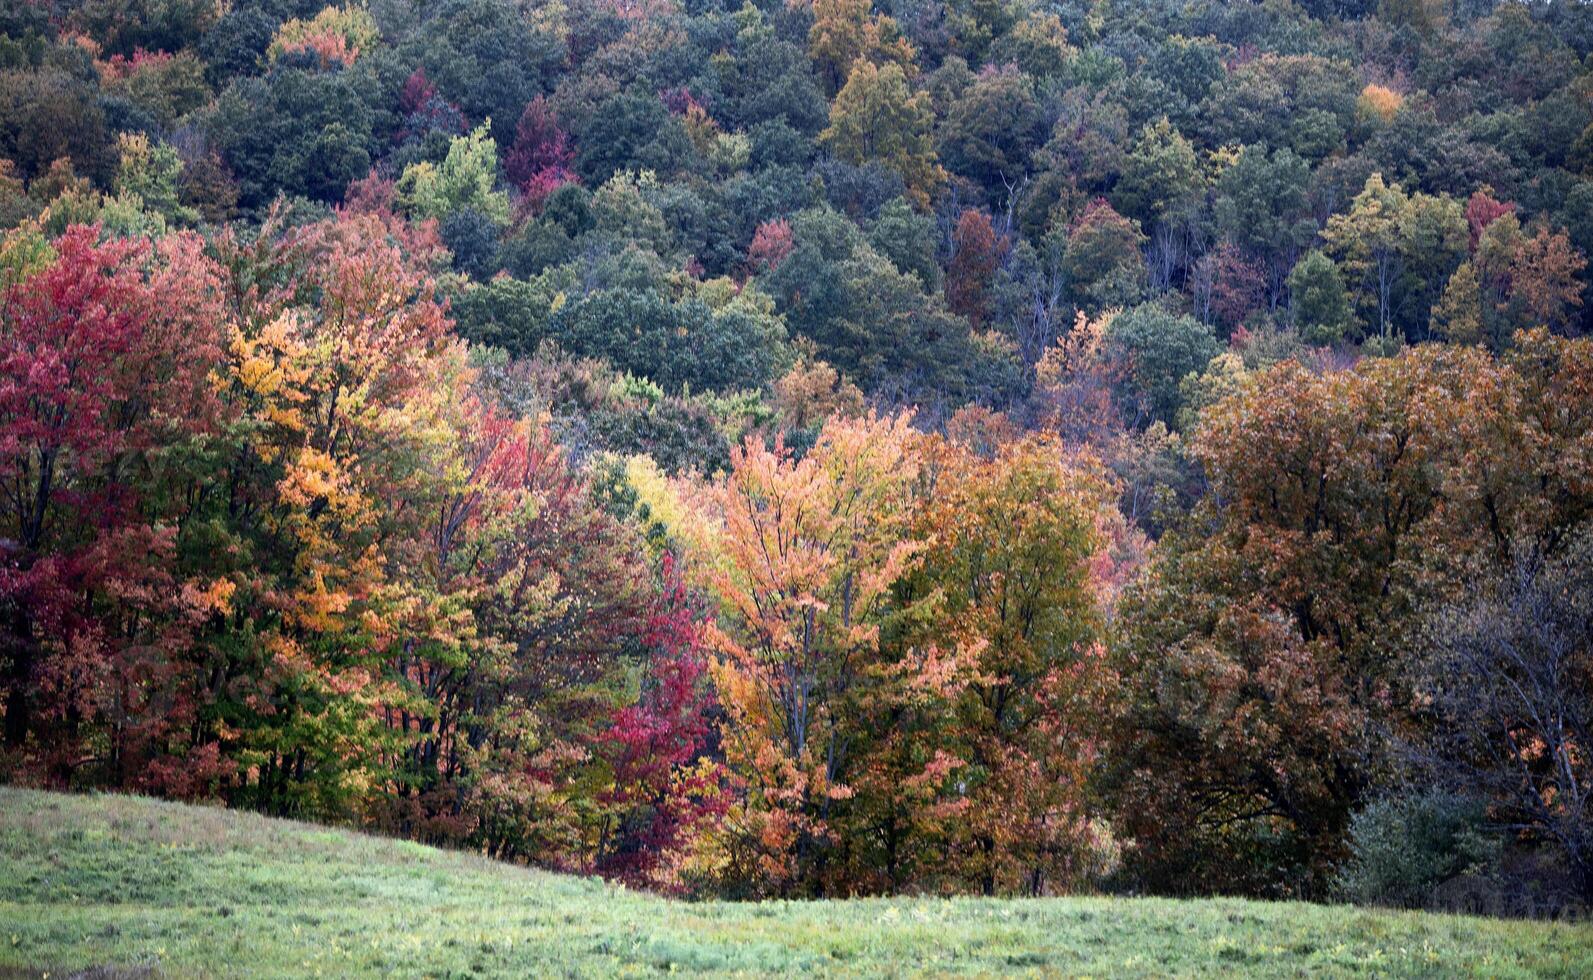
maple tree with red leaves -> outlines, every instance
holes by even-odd
[[[210,376],[225,340],[219,271],[203,254],[196,236],[100,242],[95,227],[77,226],[55,240],[47,264],[0,295],[0,369],[0,479],[6,536],[0,561],[0,602],[8,663],[5,675],[5,737],[9,763],[65,780],[81,767],[137,768],[127,754],[157,752],[161,731],[184,723],[181,705],[127,703],[137,689],[172,681],[155,650],[185,647],[190,618],[202,618],[209,583],[182,579],[170,566],[175,534],[158,488],[139,476],[159,477],[161,453],[173,443],[215,430],[222,418]],[[126,713],[106,759],[85,750],[83,723],[105,709]]]
[[[531,199],[540,202],[560,186],[579,181],[572,169],[574,151],[565,132],[559,125],[545,98],[539,95],[528,104],[517,122],[514,141],[504,160],[504,169],[510,181]]]

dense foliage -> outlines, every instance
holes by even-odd
[[[1465,891],[1540,908],[1593,899],[1593,654],[1585,576],[1593,525],[1593,270],[1593,9],[1576,3],[1123,3],[1028,0],[700,2],[26,0],[0,17],[0,778],[54,786],[124,788],[351,823],[676,892],[777,896],[916,891],[1011,893],[1113,887],[1422,902]]]

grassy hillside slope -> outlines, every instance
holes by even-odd
[[[668,972],[894,974],[1232,975],[1593,976],[1593,926],[1498,921],[1281,903],[1090,898],[1037,900],[901,899],[831,902],[693,903],[667,901],[587,880],[497,864],[477,857],[248,814],[124,797],[82,797],[0,788],[0,977],[65,974],[97,965],[109,976],[604,975]]]

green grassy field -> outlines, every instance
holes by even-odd
[[[1514,922],[1285,903],[1089,898],[1031,900],[893,899],[822,902],[694,903],[667,901],[590,880],[542,873],[407,843],[239,813],[125,797],[82,797],[0,788],[0,977],[69,974],[96,967],[96,976],[347,976],[630,975],[659,973],[998,974],[1125,976],[1202,975],[1593,976],[1593,926]]]

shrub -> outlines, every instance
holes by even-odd
[[[1486,875],[1496,860],[1499,841],[1485,830],[1485,810],[1480,801],[1435,790],[1426,790],[1411,796],[1389,797],[1374,802],[1351,818],[1349,837],[1351,856],[1341,870],[1335,886],[1339,894],[1350,901],[1413,907],[1431,903],[1440,887],[1460,877]]]

